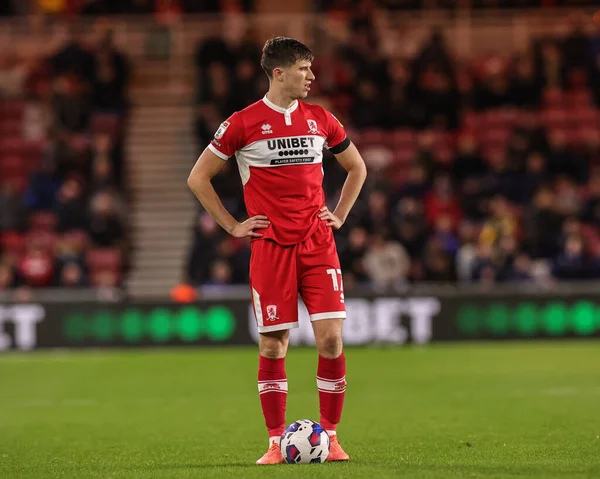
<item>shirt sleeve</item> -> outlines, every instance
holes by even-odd
[[[239,114],[236,112],[220,125],[208,147],[216,155],[224,160],[226,160],[235,154],[240,149],[243,147],[244,130],[242,121]]]
[[[344,128],[341,122],[330,112],[326,111],[325,113],[327,118],[327,136],[326,140],[328,149],[334,154],[338,154],[347,149],[350,144],[350,140],[348,139]]]

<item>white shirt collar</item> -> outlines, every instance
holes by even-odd
[[[285,115],[288,115],[297,109],[299,103],[298,100],[295,100],[290,107],[286,109],[276,105],[268,99],[266,95],[263,98],[263,102],[270,108],[276,111]]]

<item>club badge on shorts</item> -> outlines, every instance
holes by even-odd
[[[277,314],[277,306],[275,305],[268,305],[267,307],[266,305],[267,320],[270,321],[275,321],[279,319],[278,315]]]

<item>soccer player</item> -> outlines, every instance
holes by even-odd
[[[259,336],[258,391],[269,437],[269,448],[257,465],[284,463],[280,448],[280,437],[284,430],[288,386],[284,363],[289,341],[289,329],[298,327],[298,293],[302,298],[309,312],[318,351],[317,384],[320,407],[320,422],[331,437],[330,461],[344,461],[349,459],[337,439],[336,427],[340,420],[346,387],[346,366],[342,342],[342,323],[346,316],[341,271],[332,230],[342,226],[359,194],[366,177],[366,167],[357,149],[349,140],[341,123],[329,112],[322,107],[302,102],[315,78],[310,66],[315,55],[305,44],[290,38],[278,37],[266,41],[260,62],[270,81],[270,88],[263,99],[234,114],[223,122],[191,171],[187,183],[203,206],[226,231],[235,237],[251,237],[250,286]],[[237,160],[244,189],[244,199],[249,218],[240,224],[224,207],[210,182],[233,154]],[[325,205],[322,162],[325,146],[348,173],[338,204],[332,213]]]

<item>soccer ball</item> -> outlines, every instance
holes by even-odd
[[[330,448],[330,439],[328,434],[319,423],[306,419],[296,421],[288,426],[281,436],[281,449],[283,456],[287,463],[294,464],[319,463],[325,462],[329,454]]]

